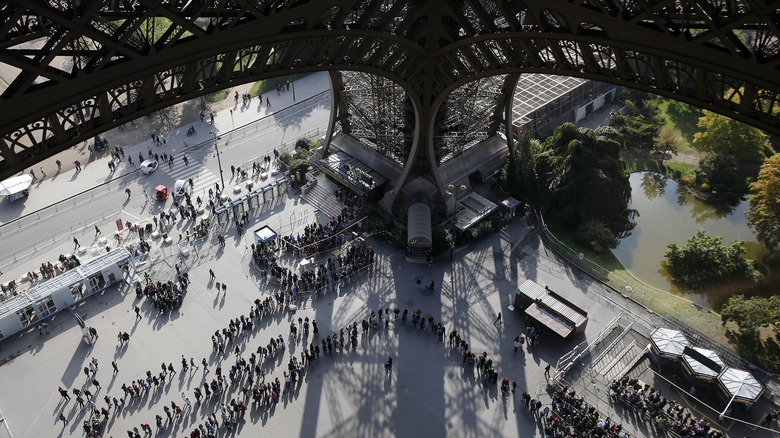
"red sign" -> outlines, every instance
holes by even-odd
[[[116,223],[118,231],[122,231],[124,226],[123,225],[121,218],[117,218],[119,219],[116,219]]]

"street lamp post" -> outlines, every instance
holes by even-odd
[[[295,101],[296,100],[295,95],[295,81],[292,81],[292,91],[293,101]]]
[[[466,186],[462,184],[458,185],[449,184],[448,187],[449,190],[454,190],[454,205],[452,215],[453,241],[451,245],[451,260],[454,256],[455,238],[457,234],[457,214],[458,192],[460,190],[466,190]]]
[[[222,185],[222,190],[225,190],[225,186],[223,172],[221,165],[220,153],[218,148],[217,135],[215,131],[210,131],[208,132],[214,136],[214,144],[218,162],[220,177]]]

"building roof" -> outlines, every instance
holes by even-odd
[[[18,295],[10,298],[0,304],[0,317],[13,313],[50,296],[55,292],[65,287],[67,287],[104,269],[122,262],[130,258],[130,253],[125,247],[118,247],[109,252],[89,261],[83,263],[79,266],[73,269],[66,271],[59,275],[51,279],[41,283]]]
[[[685,347],[689,345],[688,341],[680,331],[664,328],[657,328],[651,335],[651,341],[662,354],[680,357],[683,353]]]
[[[692,372],[696,374],[713,378],[717,377],[719,372],[725,365],[718,355],[714,351],[697,347],[690,347],[690,349],[694,350],[702,356],[720,367],[720,368],[716,370],[711,368],[706,364],[690,355],[684,354],[682,358],[691,370]]]
[[[581,78],[533,73],[524,73],[519,79],[515,93],[513,107],[513,116],[514,124],[519,126],[528,122],[528,116],[542,107],[566,94],[587,82],[587,80]]]
[[[730,396],[735,396],[744,400],[755,401],[760,397],[763,391],[763,386],[755,378],[752,374],[744,370],[728,367],[721,374],[718,378],[723,387],[727,390]]]

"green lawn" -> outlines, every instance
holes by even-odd
[[[703,114],[701,109],[684,103],[668,99],[662,99],[659,103],[659,108],[665,116],[665,128],[674,130],[680,134],[681,141],[678,147],[679,152],[684,153],[694,153],[696,152],[691,145],[692,144],[694,135],[699,129],[697,125],[698,120]]]

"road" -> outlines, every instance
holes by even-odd
[[[239,129],[219,131],[219,126],[232,126],[229,109],[217,114],[215,125],[196,123],[197,135],[186,137],[187,125],[173,131],[167,139],[167,147],[153,146],[151,140],[125,148],[125,158],[117,164],[118,170],[112,174],[108,167],[109,157],[93,160],[80,172],[68,171],[33,185],[29,199],[12,204],[6,200],[0,200],[0,223],[8,222],[25,215],[30,216],[0,227],[0,243],[13,250],[1,255],[0,271],[16,276],[28,271],[30,266],[19,266],[18,261],[36,262],[36,254],[47,251],[64,241],[72,241],[74,236],[83,244],[91,241],[94,236],[94,224],[106,233],[116,231],[115,222],[117,218],[135,223],[147,221],[162,211],[168,211],[174,206],[171,198],[164,202],[154,200],[154,187],[164,185],[172,189],[176,179],[193,180],[194,186],[193,196],[208,200],[208,189],[220,182],[219,166],[210,132],[217,132],[225,184],[230,188],[238,182],[231,174],[230,165],[251,167],[251,162],[266,155],[273,157],[273,150],[318,130],[323,136],[330,116],[330,100],[326,75],[312,75],[320,77],[307,95],[320,96],[306,101],[299,98],[296,103],[289,98],[288,105],[269,115],[253,120],[253,112],[237,113],[232,118],[241,123]],[[124,159],[130,156],[136,164],[140,152],[146,159],[149,147],[158,155],[165,153],[174,155],[174,166],[163,164],[151,175],[145,175]],[[55,208],[44,208],[63,199],[70,199]],[[125,189],[130,189],[131,197],[126,196]],[[187,157],[189,164],[184,165],[183,156]]]

